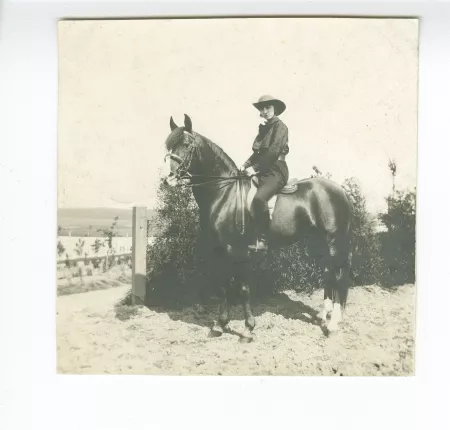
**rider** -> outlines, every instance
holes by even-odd
[[[258,178],[258,188],[252,203],[254,211],[258,237],[256,251],[267,251],[267,234],[270,224],[268,201],[275,195],[287,184],[289,173],[285,158],[289,151],[288,142],[288,127],[277,117],[286,110],[286,105],[281,101],[269,95],[262,95],[254,105],[260,112],[263,122],[259,127],[259,132],[254,141],[252,147],[253,153],[239,170],[245,173],[256,174]]]

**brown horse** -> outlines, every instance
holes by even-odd
[[[167,152],[165,158],[169,169],[165,182],[170,185],[176,185],[181,180],[188,180],[199,208],[200,218],[200,248],[209,259],[209,268],[221,293],[222,301],[219,308],[219,317],[211,329],[211,335],[218,336],[228,329],[229,317],[229,307],[237,291],[244,309],[246,329],[240,340],[245,342],[252,341],[251,333],[255,326],[255,319],[251,311],[249,282],[250,270],[249,247],[255,240],[251,211],[245,201],[251,185],[249,177],[241,174],[234,163],[219,146],[203,136],[193,131],[191,119],[185,114],[184,127],[178,127],[170,117],[171,132],[166,141]],[[351,205],[343,189],[332,181],[320,177],[297,181],[297,190],[290,194],[279,194],[274,208],[268,240],[269,250],[277,247],[290,245],[307,237],[313,238],[319,263],[324,270],[324,307],[320,315],[325,324],[330,313],[332,315],[326,328],[330,331],[337,331],[342,309],[345,305],[349,286],[348,278],[350,243]],[[235,281],[232,288],[230,281],[232,277]]]

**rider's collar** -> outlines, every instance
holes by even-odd
[[[275,116],[273,117],[265,123],[268,124],[272,124],[280,120],[277,116]]]

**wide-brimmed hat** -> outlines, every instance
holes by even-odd
[[[275,98],[270,95],[264,95],[259,98],[258,102],[252,104],[258,109],[266,105],[272,105],[274,106],[275,114],[279,115],[285,111],[286,107],[285,103],[280,100]]]

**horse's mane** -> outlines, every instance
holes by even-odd
[[[207,138],[197,132],[196,135],[202,139],[202,142],[206,144],[211,150],[215,159],[220,159],[229,170],[233,171],[237,169],[237,167],[233,160],[225,153],[225,151],[216,144]],[[173,130],[166,140],[165,144],[167,151],[172,151],[180,142],[183,138],[184,127],[180,127],[174,130]]]
[[[228,168],[231,170],[235,170],[237,167],[233,160],[225,153],[225,151],[216,144],[208,139],[201,136],[210,147],[215,157],[216,157],[222,160],[226,166]]]

